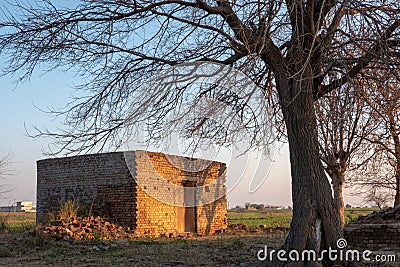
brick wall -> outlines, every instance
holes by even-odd
[[[222,163],[181,157],[143,151],[97,154],[55,159],[41,160],[37,162],[37,219],[39,223],[46,213],[58,211],[60,204],[69,199],[76,199],[81,206],[91,207],[94,213],[107,217],[111,217],[124,225],[132,227],[138,235],[158,236],[163,234],[169,236],[179,234],[179,209],[184,206],[184,190],[182,185],[188,182],[195,184],[194,193],[196,202],[190,204],[196,206],[196,232],[200,234],[209,234],[226,229],[227,225],[226,214],[226,197],[225,180],[226,166]],[[128,167],[124,159],[128,157]]]
[[[94,204],[94,211],[99,215],[106,218],[111,218],[120,224],[128,226],[134,229],[136,226],[136,201],[137,197],[136,192],[136,187],[134,183],[128,183],[124,184],[120,184],[116,185],[112,184],[103,184],[97,186],[97,194],[96,201]]]
[[[361,224],[357,225],[353,224],[355,225],[348,226],[344,228],[344,236],[350,246],[365,249],[374,250],[378,250],[384,248],[400,248],[400,224]]]
[[[124,155],[121,151],[117,153],[108,153],[87,155],[71,157],[40,160],[37,163],[37,221],[40,222],[48,212],[58,212],[60,204],[69,199],[73,199],[79,202],[79,205],[84,208],[89,208],[98,204],[97,193],[98,188],[103,186],[110,185],[120,186],[129,184],[133,193],[135,183],[125,163]],[[134,196],[129,197],[134,199]]]
[[[179,208],[184,206],[182,182],[187,181],[192,181],[197,184],[194,190],[196,203],[192,203],[192,206],[196,206],[197,234],[210,234],[227,229],[226,208],[227,205],[225,183],[226,167],[223,163],[185,158],[157,153],[142,151],[136,151],[136,178],[139,185],[143,188],[138,189],[137,218],[137,232],[150,235],[165,234],[177,234]],[[157,199],[152,198],[157,195]]]

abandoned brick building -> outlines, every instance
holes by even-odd
[[[173,236],[189,232],[200,234],[210,234],[222,231],[227,227],[226,213],[227,205],[225,182],[226,170],[226,164],[218,162],[170,155],[145,151],[130,151],[87,155],[41,160],[37,161],[37,223],[42,222],[47,214],[57,212],[61,204],[70,199],[77,201],[80,207],[84,207],[95,215],[99,215],[110,218],[125,226],[129,226],[138,235],[156,236],[160,235]]]

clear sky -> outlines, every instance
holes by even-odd
[[[11,166],[16,175],[1,181],[0,182],[10,185],[11,192],[6,195],[7,199],[0,199],[0,204],[7,204],[15,199],[33,201],[35,200],[35,188],[36,182],[35,161],[43,156],[41,150],[47,144],[46,140],[35,140],[26,136],[25,125],[28,130],[33,130],[33,125],[43,125],[50,126],[58,124],[55,120],[34,106],[44,108],[51,106],[62,107],[65,103],[70,94],[67,84],[69,82],[67,77],[61,73],[54,72],[42,77],[35,76],[28,82],[16,86],[11,77],[0,77],[0,123],[1,127],[0,136],[0,153],[3,155],[9,152],[13,153],[13,165]]]
[[[33,139],[27,136],[25,128],[29,131],[33,131],[33,125],[53,128],[62,127],[61,120],[57,120],[40,110],[52,106],[56,108],[61,108],[69,101],[72,93],[71,85],[77,82],[72,75],[58,71],[42,75],[35,73],[30,81],[18,85],[14,83],[16,77],[5,76],[0,78],[0,123],[1,127],[0,136],[0,153],[5,154],[9,152],[13,153],[13,163],[12,167],[16,175],[9,177],[1,182],[10,186],[11,191],[0,201],[0,205],[7,205],[15,200],[35,201],[36,183],[36,160],[43,158],[42,149],[49,144],[51,140],[41,139]],[[250,156],[245,160],[237,161],[229,167],[228,180],[229,202],[231,206],[242,205],[246,202],[262,203],[287,206],[291,204],[288,156],[287,147],[285,146],[275,154],[275,160],[270,173],[261,187],[253,193],[249,193],[249,185],[257,167],[268,167],[270,162],[262,162],[258,159]],[[262,173],[258,173],[258,181],[262,180],[269,168],[267,168]],[[227,157],[219,160],[229,163],[234,159]]]
[[[36,182],[36,160],[43,158],[42,148],[47,146],[50,141],[42,139],[33,139],[25,135],[25,125],[28,131],[33,131],[33,125],[51,127],[49,128],[62,127],[61,122],[40,111],[37,107],[44,109],[51,106],[58,108],[63,107],[71,97],[72,91],[71,86],[77,82],[73,76],[59,71],[43,74],[35,73],[30,81],[15,86],[15,77],[0,77],[0,123],[1,127],[0,136],[0,148],[2,155],[10,151],[14,154],[12,167],[17,174],[1,182],[10,185],[11,191],[0,201],[0,205],[6,205],[14,201],[23,200],[35,202]],[[288,147],[284,144],[275,154],[271,170],[261,187],[253,193],[249,192],[249,184],[257,167],[269,166],[270,162],[266,161],[259,162],[259,159],[249,156],[247,160],[229,165],[235,159],[229,158],[223,159],[229,164],[228,180],[228,199],[230,207],[242,205],[246,202],[288,206],[291,205],[290,174]],[[359,199],[345,195],[346,203],[358,204]],[[268,169],[257,173],[257,181],[261,181]],[[312,184],[309,189],[312,190]]]
[[[33,125],[43,126],[50,128],[62,127],[61,120],[56,120],[38,109],[37,107],[45,110],[49,107],[62,108],[70,99],[73,84],[78,84],[79,80],[71,74],[55,71],[45,74],[39,71],[33,74],[31,80],[16,86],[15,82],[18,77],[0,76],[0,154],[3,155],[9,152],[13,153],[13,169],[16,174],[6,180],[0,180],[0,183],[9,185],[11,191],[0,200],[0,205],[7,205],[20,200],[33,201],[35,206],[36,178],[36,160],[44,158],[41,149],[49,144],[49,140],[35,139],[26,136],[25,125],[28,131],[33,131]],[[228,199],[230,207],[242,205],[246,202],[288,206],[291,205],[290,174],[288,147],[284,144],[275,154],[274,161],[271,169],[263,184],[256,191],[248,189],[252,178],[256,177],[256,185],[260,183],[268,172],[270,163],[271,162],[250,157],[245,160],[236,160],[228,157],[222,160],[228,163]],[[360,202],[360,199],[344,195],[346,202],[354,205]],[[4,68],[4,59],[0,57],[0,67]],[[261,166],[260,171],[256,171]],[[309,189],[312,190],[312,184]]]

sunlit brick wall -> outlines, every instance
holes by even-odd
[[[137,196],[138,201],[137,206],[137,233],[148,235],[178,235],[178,213],[179,205],[183,205],[183,196],[182,183],[185,181],[191,181],[196,182],[196,204],[196,220],[198,234],[210,234],[222,231],[227,228],[227,204],[225,183],[226,167],[224,163],[180,157],[151,152],[141,151],[136,151],[136,169],[138,184]],[[208,190],[208,198],[211,196],[213,199],[205,199],[202,190]],[[157,196],[155,199],[151,196]]]

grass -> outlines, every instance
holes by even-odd
[[[344,216],[345,220],[345,224],[349,224],[357,220],[360,216],[364,216],[369,214],[375,211],[379,211],[379,208],[347,208],[346,207]]]
[[[144,240],[138,240],[124,243],[99,241],[95,242],[77,241],[56,241],[48,236],[40,237],[35,237],[27,233],[0,233],[0,266],[122,266],[222,266],[252,266],[258,262],[256,255],[258,250],[262,249],[265,245],[275,249],[282,245],[284,239],[268,238],[264,235],[221,235],[205,237],[189,238],[179,242],[174,239],[156,239],[151,242]]]
[[[274,228],[278,227],[289,228],[292,217],[292,212],[289,210],[281,210],[279,211],[228,211],[228,221],[232,224],[244,224],[250,227],[258,227],[262,225],[266,228]],[[350,223],[356,220],[360,216],[364,216],[369,214],[375,211],[379,211],[379,208],[345,208],[345,218],[346,224]]]
[[[144,245],[148,246],[157,244],[158,243],[154,240],[130,240],[129,243],[132,244],[140,245]]]
[[[67,200],[66,202],[61,205],[59,212],[59,217],[64,220],[69,222],[73,217],[77,216],[77,215],[79,208],[79,203],[74,200]]]
[[[266,228],[274,228],[278,227],[289,228],[292,217],[291,211],[228,211],[228,221],[233,224],[244,224],[250,227],[258,227],[262,225]]]
[[[380,211],[379,208],[375,208],[371,207],[369,208],[345,208],[345,214],[346,212],[351,213],[351,212],[355,213],[359,213],[365,215],[366,215],[372,212],[376,211]]]
[[[0,232],[1,230],[6,231],[4,230],[11,231],[15,231],[19,232],[33,229],[35,226],[36,214],[34,213],[12,212],[0,212]]]
[[[290,224],[291,218],[292,216],[290,211],[267,211],[263,212],[257,211],[228,211],[228,219],[230,223],[235,224],[244,224],[250,227],[257,227],[262,225],[267,228],[272,228],[281,227],[288,228]],[[11,213],[0,213],[0,219],[4,218],[3,222],[6,226],[8,230],[22,231],[32,229],[35,227],[35,213],[9,212]],[[64,213],[69,213],[70,209],[67,210],[69,211]]]
[[[252,266],[259,263],[256,257],[258,251],[266,246],[275,249],[282,245],[286,236],[286,232],[282,233],[270,232],[259,232],[255,234],[247,232],[234,232],[201,237],[169,239],[170,238],[149,239],[145,238],[129,240],[128,242],[108,241],[57,241],[49,236],[34,230],[35,214],[27,213],[0,213],[3,217],[7,216],[7,231],[0,231],[0,266],[92,266],[224,266]],[[265,225],[265,227],[289,227],[292,215],[290,211],[267,211],[263,212],[257,211],[228,211],[228,220],[232,223],[242,223],[251,226]],[[346,215],[353,216],[364,215],[376,210],[372,209],[346,209]]]
[[[12,223],[13,222],[34,222],[36,219],[36,214],[34,213],[16,212],[0,212],[0,217],[7,217],[8,221]]]
[[[278,227],[289,228],[292,216],[291,210],[282,210],[280,211],[228,211],[228,221],[233,224],[244,224],[250,227],[258,227],[262,225],[266,228],[274,228]],[[8,212],[0,212],[0,225],[3,230],[19,231],[23,231],[35,228],[35,223],[36,213]],[[345,215],[346,223],[349,223],[355,220],[360,216],[364,216],[380,209],[377,208],[345,208]],[[70,205],[64,215],[70,215],[71,211],[75,211],[74,205]]]

